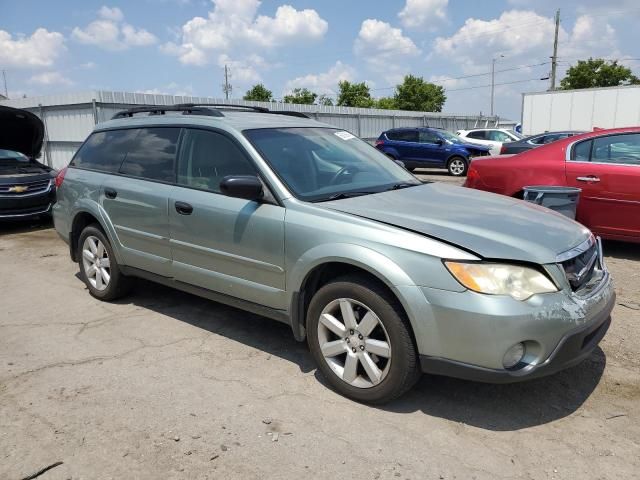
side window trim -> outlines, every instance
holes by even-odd
[[[566,156],[566,161],[569,161],[579,163],[590,163],[592,158],[593,146],[593,138],[590,138],[582,140],[576,141],[572,143],[567,147]],[[587,160],[576,160],[575,157],[576,151],[576,147],[583,143],[590,143],[589,151],[589,155]]]

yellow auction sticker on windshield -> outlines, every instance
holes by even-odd
[[[338,131],[333,134],[344,140],[349,140],[357,137],[354,136],[354,135],[346,131]]]

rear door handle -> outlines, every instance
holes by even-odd
[[[600,182],[600,178],[596,176],[592,175],[588,175],[590,176],[581,176],[576,178],[577,181],[586,182],[591,182],[595,183]]]
[[[104,192],[106,197],[110,199],[115,199],[117,196],[117,192],[115,189],[109,188],[105,188]]]
[[[175,203],[175,208],[178,213],[182,215],[190,215],[193,211],[193,206],[185,202],[177,201]]]

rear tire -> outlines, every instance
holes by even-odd
[[[458,177],[466,176],[468,169],[468,161],[462,157],[456,156],[448,160],[447,165],[447,169],[450,175]]]
[[[311,300],[307,314],[307,339],[310,350],[322,374],[333,389],[342,395],[362,403],[379,404],[388,402],[402,395],[414,385],[420,376],[419,363],[408,320],[397,299],[379,284],[364,276],[350,275],[338,279],[320,288]]]
[[[97,224],[88,225],[81,233],[78,242],[77,258],[79,265],[81,278],[92,296],[103,301],[111,301],[121,297],[129,292],[133,281],[122,274],[110,244],[106,236]]]

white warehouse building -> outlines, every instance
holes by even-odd
[[[575,130],[591,131],[595,128],[610,128],[636,126],[640,126],[640,85],[583,89],[575,90],[558,90],[545,92],[527,93],[523,94],[522,113],[522,133],[527,136],[548,131]]]
[[[303,112],[313,118],[351,132],[362,138],[370,140],[378,137],[382,131],[397,127],[414,127],[425,126],[442,128],[452,131],[482,127],[513,126],[513,123],[501,121],[498,117],[490,117],[429,112],[423,112],[312,105],[304,105],[236,100],[227,101],[215,98],[104,91],[90,91],[84,92],[13,99],[0,100],[0,104],[12,107],[26,109],[39,116],[45,124],[45,139],[43,147],[41,161],[55,168],[61,168],[69,162],[75,152],[97,123],[108,120],[117,112],[134,106],[149,105],[170,105],[182,103],[192,103],[196,104],[213,103],[265,107],[271,110],[282,110]]]

